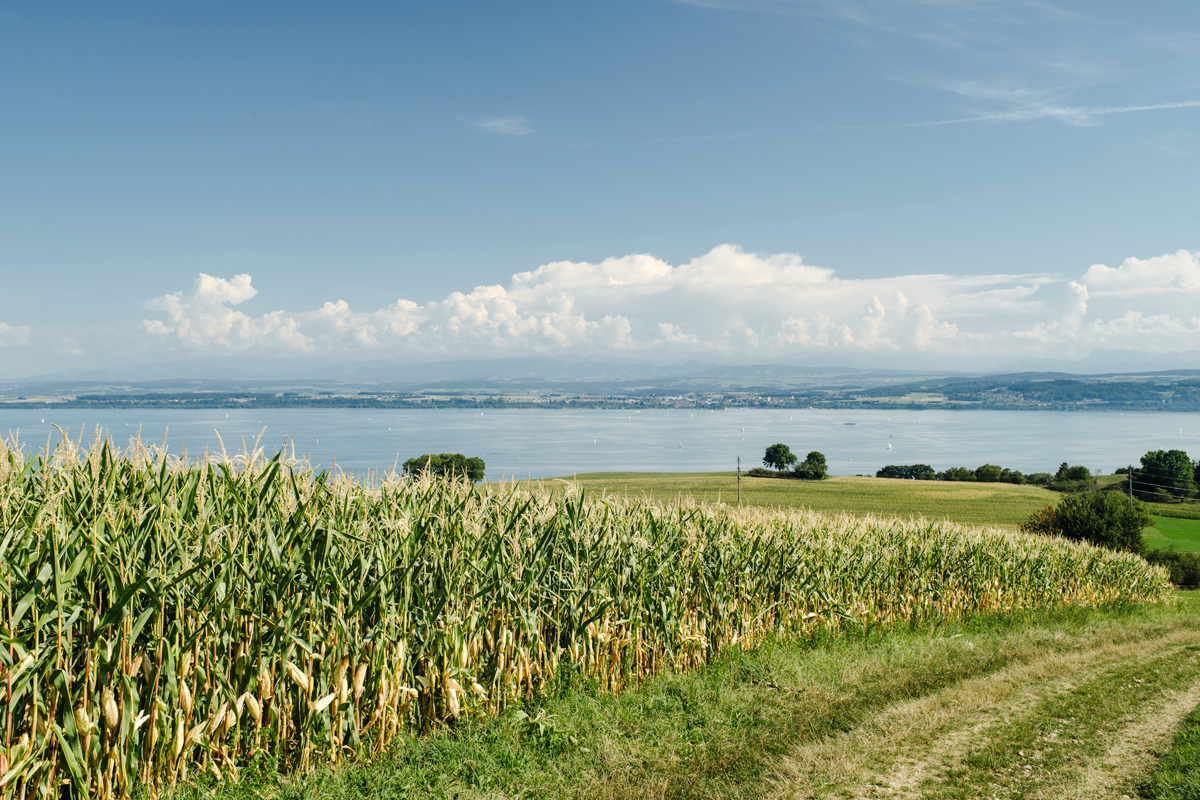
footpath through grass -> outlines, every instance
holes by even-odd
[[[495,719],[476,719],[419,739],[400,742],[376,761],[321,768],[304,777],[280,777],[268,762],[242,772],[241,785],[205,783],[179,787],[176,798],[499,798],[657,798],[942,797],[1119,797],[1143,783],[1200,695],[1200,610],[1190,603],[1173,607],[1133,607],[980,617],[954,625],[934,620],[899,630],[820,637],[801,642],[772,641],[751,652],[727,651],[712,664],[692,673],[660,676],[635,691],[613,697],[583,680]]]
[[[1058,500],[1061,495],[1038,487],[994,483],[961,483],[844,476],[819,481],[767,478],[748,478],[743,476],[741,483],[742,505],[781,508],[808,508],[824,512],[878,515],[905,518],[919,516],[931,520],[947,520],[958,523],[1015,529],[1035,511]],[[714,473],[585,473],[563,479],[576,481],[589,490],[633,497],[649,497],[659,502],[689,496],[700,502],[738,503],[737,473]]]

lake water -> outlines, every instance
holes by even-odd
[[[812,449],[825,453],[832,475],[872,474],[886,464],[927,463],[937,469],[993,463],[1025,472],[1053,471],[1064,461],[1108,474],[1152,449],[1181,449],[1200,459],[1200,414],[1075,413],[1028,411],[893,411],[733,409],[727,410],[417,410],[387,411],[354,409],[194,410],[32,410],[0,409],[0,432],[19,433],[24,446],[38,448],[59,435],[52,422],[89,442],[97,425],[105,429],[122,445],[140,429],[144,441],[161,442],[166,434],[169,452],[195,455],[219,449],[218,431],[229,452],[238,452],[261,435],[261,446],[272,452],[286,444],[320,468],[335,464],[349,471],[385,470],[410,457],[431,452],[459,452],[484,458],[489,479],[559,476],[598,471],[733,471],[740,455],[743,469],[759,466],[767,445],[783,441],[801,458]]]

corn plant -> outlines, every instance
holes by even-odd
[[[134,440],[123,449],[101,436],[86,449],[67,440],[31,456],[14,440],[0,442],[0,799],[55,796],[63,790],[99,798],[126,797],[139,785],[153,793],[202,772],[237,781],[240,765],[265,752],[291,770],[378,751],[396,741],[475,714],[491,714],[551,687],[564,669],[590,678],[607,691],[620,691],[663,669],[692,669],[727,647],[752,647],[769,634],[805,635],[822,626],[901,623],[917,617],[1071,604],[1164,600],[1171,589],[1163,570],[1136,558],[1063,541],[927,522],[732,509],[682,501],[666,505],[586,495],[576,487],[475,486],[432,478],[405,480],[392,473],[359,481],[254,449],[192,460]]]

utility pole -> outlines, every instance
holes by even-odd
[[[1128,476],[1128,490],[1130,506],[1134,505],[1133,504],[1132,485],[1133,487],[1132,471],[1132,467],[1133,466],[1129,465],[1127,474]]]
[[[740,469],[740,455],[737,458],[737,484],[738,502],[739,508],[741,503],[741,490],[740,486],[741,482]]]

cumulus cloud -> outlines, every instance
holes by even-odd
[[[171,293],[149,301],[145,306],[150,310],[160,312],[161,318],[143,320],[144,329],[154,335],[177,342],[187,348],[241,351],[256,348],[279,348],[291,350],[311,349],[312,341],[300,332],[297,318],[278,310],[254,318],[231,307],[242,304],[256,295],[258,291],[252,287],[250,274],[240,274],[229,280],[200,273],[191,291]]]
[[[1092,265],[1083,276],[1083,282],[1098,292],[1106,294],[1127,293],[1153,294],[1175,291],[1195,292],[1200,290],[1200,253],[1190,253],[1184,249],[1174,253],[1147,259],[1128,258],[1115,268],[1100,264]]]
[[[29,344],[29,337],[30,329],[26,326],[15,326],[0,322],[0,347],[23,346]]]
[[[227,280],[202,274],[191,290],[162,296],[146,304],[159,315],[142,323],[145,331],[182,347],[219,351],[280,350],[320,353],[462,356],[467,355],[637,353],[803,358],[814,353],[871,353],[890,358],[907,354],[1084,357],[1094,348],[1131,348],[1150,351],[1179,350],[1180,337],[1194,337],[1200,326],[1200,254],[1184,252],[1143,260],[1131,258],[1114,268],[1096,264],[1075,278],[1037,273],[982,275],[920,274],[868,279],[842,279],[832,269],[806,264],[798,254],[755,254],[728,243],[677,266],[650,255],[638,254],[592,262],[559,261],[513,275],[507,284],[482,285],[423,304],[401,298],[382,308],[356,309],[343,300],[328,301],[314,310],[250,315],[236,308],[257,295],[248,274]]]

